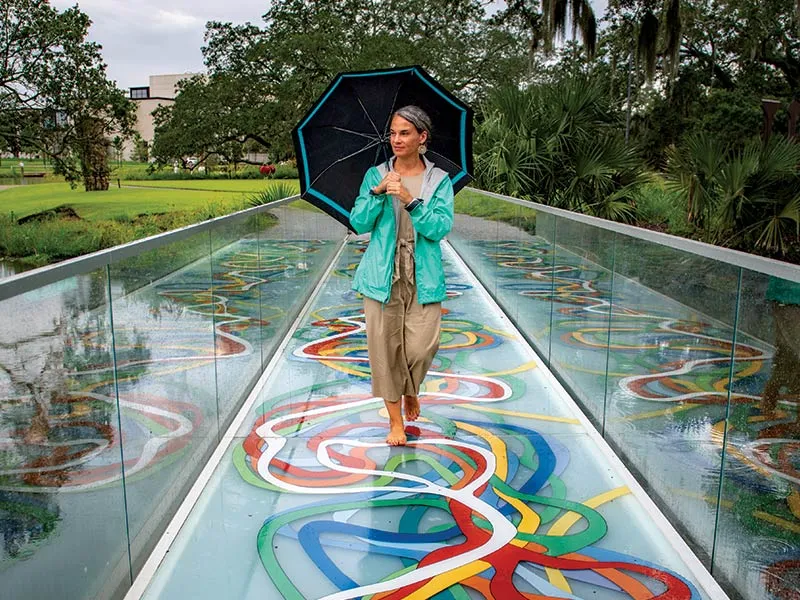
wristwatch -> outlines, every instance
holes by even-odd
[[[409,212],[413,211],[417,206],[423,203],[423,199],[418,197],[419,198],[415,198],[405,206],[405,211]]]

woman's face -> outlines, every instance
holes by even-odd
[[[390,127],[390,140],[393,152],[398,157],[412,157],[418,155],[419,146],[427,141],[427,132],[424,131],[420,134],[412,123],[400,116],[395,116],[392,120]]]

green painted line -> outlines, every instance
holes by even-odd
[[[389,500],[373,500],[365,502],[345,502],[331,505],[310,507],[298,510],[279,516],[262,526],[257,537],[257,549],[263,565],[273,582],[283,595],[286,600],[306,600],[280,566],[273,542],[274,537],[282,527],[296,520],[302,519],[325,513],[330,513],[343,510],[362,509],[368,507],[389,507],[413,505],[424,505],[447,509],[446,502],[435,498],[412,498]]]

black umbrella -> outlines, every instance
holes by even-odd
[[[432,121],[433,129],[426,157],[450,175],[455,191],[459,190],[472,179],[472,109],[452,95],[419,66],[339,74],[293,130],[293,136],[303,198],[322,209],[348,227],[350,214],[363,178],[369,167],[386,161],[392,156],[389,140],[390,117],[395,110],[407,105],[417,105],[428,113]]]

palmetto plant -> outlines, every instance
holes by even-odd
[[[271,203],[291,196],[298,193],[296,186],[283,181],[275,183],[256,193],[248,195],[248,203],[253,207]]]
[[[740,151],[726,151],[707,134],[692,136],[680,149],[670,150],[666,186],[684,196],[689,208],[689,217],[703,230],[708,241],[736,247],[747,250],[753,247],[774,252],[786,253],[790,238],[800,235],[800,145],[782,138],[774,138],[766,145],[753,140]]]
[[[526,89],[508,88],[496,90],[482,107],[485,118],[479,129],[476,142],[478,183],[487,189],[529,199],[546,204],[616,220],[630,220],[633,216],[637,190],[645,181],[642,163],[633,149],[626,147],[620,133],[621,129],[606,95],[596,86],[586,81],[575,79]]]

